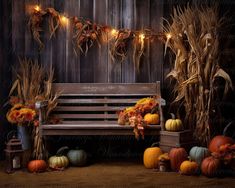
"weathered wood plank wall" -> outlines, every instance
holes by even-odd
[[[12,50],[11,52],[12,47],[11,28],[12,28],[11,11],[11,2],[6,1],[0,1],[0,159],[2,158],[4,154],[3,150],[5,147],[5,143],[7,136],[7,134],[12,127],[7,126],[6,127],[7,123],[5,116],[7,112],[7,110],[4,106],[5,102],[6,103],[10,85],[11,83],[11,77],[12,55]]]
[[[166,56],[163,64],[163,45],[157,41],[148,44],[149,47],[145,54],[145,58],[141,65],[141,72],[137,73],[132,62],[130,57],[123,63],[112,63],[108,51],[108,44],[103,44],[100,49],[96,46],[91,48],[87,56],[80,55],[76,56],[73,51],[71,31],[71,25],[65,30],[59,30],[55,37],[48,41],[49,36],[47,31],[42,33],[43,40],[45,43],[45,48],[40,54],[36,43],[34,42],[27,26],[27,18],[25,12],[27,5],[39,4],[43,7],[53,7],[60,12],[72,16],[84,17],[101,24],[111,25],[115,28],[124,28],[134,29],[151,28],[157,31],[161,31],[161,16],[169,19],[174,6],[187,4],[187,2],[204,3],[213,3],[214,0],[152,0],[1,0],[0,4],[0,100],[1,107],[0,114],[0,152],[3,149],[6,136],[8,130],[14,128],[11,126],[7,126],[5,115],[7,109],[2,105],[6,102],[11,82],[11,67],[18,63],[18,57],[26,57],[37,60],[47,67],[52,66],[55,68],[56,82],[140,82],[153,82],[157,80],[162,81],[163,96],[169,103],[172,89],[170,85],[164,78],[171,66],[168,57]],[[235,41],[234,33],[235,29],[234,25],[230,31],[233,35],[231,37],[230,43],[233,50],[227,62],[225,58],[222,59],[228,63],[225,67],[235,81],[234,54],[234,39]],[[234,120],[235,105],[234,100],[234,93],[224,106],[227,107],[223,112],[227,120]],[[233,12],[235,4],[235,0],[225,0],[220,1],[222,14],[225,12]],[[234,24],[234,13],[232,18]],[[46,31],[48,27],[43,26]],[[4,153],[1,152],[1,158]]]
[[[97,45],[90,48],[87,56],[80,54],[76,55],[73,50],[71,24],[64,28],[59,29],[54,38],[49,41],[48,27],[44,27],[45,32],[42,32],[42,37],[45,47],[41,52],[38,51],[37,46],[34,42],[27,26],[26,6],[39,3],[43,7],[53,7],[58,11],[70,17],[75,16],[82,17],[101,24],[108,25],[118,29],[122,28],[137,29],[151,28],[157,31],[161,31],[161,19],[163,15],[163,0],[76,0],[23,0],[19,1],[12,1],[12,19],[13,23],[12,34],[14,57],[27,57],[40,60],[38,61],[47,67],[52,65],[55,69],[55,77],[57,82],[83,82],[87,83],[98,82],[154,82],[158,80],[162,81],[162,66],[163,62],[162,49],[162,45],[158,40],[147,44],[145,55],[141,63],[141,71],[138,73],[133,63],[131,53],[123,63],[112,62],[108,50],[108,44],[102,44],[100,49]]]
[[[9,125],[6,121],[5,115],[8,109],[3,106],[7,100],[12,78],[11,66],[19,64],[18,58],[30,58],[38,61],[42,64],[47,67],[53,66],[55,70],[55,78],[57,82],[81,82],[85,83],[92,82],[96,83],[107,82],[113,83],[124,82],[154,82],[158,80],[162,81],[162,65],[163,67],[162,45],[159,41],[149,44],[141,65],[141,70],[138,74],[134,66],[130,55],[124,63],[112,63],[108,52],[109,46],[108,42],[100,47],[94,46],[90,49],[86,57],[81,54],[75,55],[73,50],[71,30],[73,26],[69,25],[66,29],[59,30],[53,38],[49,41],[48,27],[43,26],[42,39],[46,45],[40,53],[37,45],[32,37],[28,27],[28,19],[26,15],[27,6],[38,4],[42,7],[53,7],[59,12],[64,13],[68,16],[74,16],[83,17],[101,24],[106,24],[118,29],[122,28],[135,29],[151,28],[157,31],[161,31],[161,18],[163,15],[163,0],[65,0],[2,0],[0,3],[0,93],[0,102],[1,106],[0,115],[0,151],[3,151],[6,135],[10,130],[16,128]],[[5,154],[1,152],[0,159]]]

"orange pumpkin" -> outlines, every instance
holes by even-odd
[[[232,144],[230,145],[234,144],[234,140],[230,137],[225,136],[221,135],[217,135],[219,136],[215,136],[210,142],[209,145],[209,148],[208,146],[210,152],[217,152],[219,151],[219,147],[226,144]]]
[[[182,162],[180,166],[180,173],[186,175],[192,175],[196,174],[198,169],[198,165],[197,163],[193,161],[187,161],[189,160]]]
[[[145,119],[146,123],[151,125],[155,124],[159,124],[160,122],[159,114],[155,113],[154,114],[148,113],[144,116],[144,121]]]
[[[158,147],[154,147],[153,148],[154,144],[149,148],[148,148],[144,151],[143,158],[143,162],[145,167],[149,169],[157,168],[158,166],[159,159],[158,158],[162,153],[161,149]]]
[[[171,169],[174,171],[178,171],[180,170],[180,166],[183,161],[187,160],[188,155],[185,149],[183,148],[172,148],[169,153],[169,156],[171,165]]]
[[[212,156],[206,158],[202,161],[201,168],[202,174],[204,174],[206,176],[211,177],[215,176],[216,171],[219,169],[220,165],[220,160],[215,158]]]
[[[27,166],[29,172],[43,172],[47,169],[47,165],[45,161],[43,160],[33,160],[29,162]]]

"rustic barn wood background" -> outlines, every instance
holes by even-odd
[[[162,45],[159,40],[147,45],[147,49],[141,65],[141,70],[138,74],[132,61],[132,54],[129,55],[125,62],[121,63],[111,61],[108,50],[109,46],[105,42],[100,48],[96,45],[90,48],[87,56],[74,54],[72,40],[72,29],[70,25],[65,28],[60,28],[55,37],[49,41],[49,32],[47,32],[48,27],[43,27],[46,32],[42,32],[43,36],[42,39],[46,47],[39,53],[37,44],[32,39],[31,34],[27,27],[27,18],[25,15],[25,7],[31,4],[39,4],[43,7],[53,7],[60,12],[71,17],[74,16],[81,17],[105,25],[109,25],[118,29],[122,28],[137,29],[151,28],[158,32],[161,31],[161,26],[163,14],[163,0],[88,0],[55,0],[43,0],[39,1],[32,0],[12,1],[12,36],[13,52],[15,57],[25,57],[38,58],[40,63],[46,66],[52,65],[55,69],[55,78],[57,82],[83,82],[87,83],[100,82],[154,82],[158,80],[162,81],[162,68],[163,64]]]
[[[112,83],[119,82],[150,82],[161,81],[162,91],[163,97],[170,100],[172,95],[170,94],[171,88],[169,81],[165,81],[165,75],[169,72],[171,56],[163,57],[163,45],[159,41],[155,41],[147,45],[147,49],[141,63],[140,73],[136,71],[130,55],[124,63],[112,63],[108,52],[109,44],[103,44],[100,48],[93,46],[89,51],[86,57],[83,54],[76,56],[73,51],[71,31],[70,25],[65,29],[61,29],[57,32],[56,37],[49,41],[48,31],[42,32],[42,39],[45,44],[45,48],[39,53],[37,44],[33,40],[27,25],[26,6],[30,5],[39,4],[43,7],[53,7],[58,11],[68,16],[74,16],[83,17],[95,22],[112,26],[115,28],[141,29],[146,28],[150,28],[156,31],[162,31],[162,17],[169,19],[172,12],[173,7],[177,5],[185,5],[189,2],[205,4],[210,4],[214,2],[213,0],[194,0],[190,1],[178,0],[2,0],[0,3],[0,103],[1,107],[0,112],[0,150],[3,150],[7,132],[14,128],[6,122],[5,116],[7,109],[4,105],[7,99],[12,77],[11,71],[11,67],[18,64],[18,57],[25,57],[37,60],[46,67],[53,66],[55,70],[55,82],[81,82],[85,83],[108,82]],[[225,67],[235,81],[234,54],[235,45],[234,25],[227,36],[230,37],[227,43],[221,43],[226,47],[233,49],[232,53],[225,51],[226,58],[221,60],[226,62]],[[221,13],[228,12],[234,24],[234,16],[233,11],[235,4],[234,0],[224,0],[220,1]],[[230,119],[234,118],[234,99],[233,94],[228,101],[222,104],[227,108],[225,115]],[[45,30],[49,29],[44,27]]]

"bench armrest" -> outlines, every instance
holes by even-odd
[[[160,104],[161,106],[165,106],[166,104],[166,103],[165,99],[161,98],[160,99]]]
[[[38,109],[46,107],[48,105],[48,101],[46,100],[42,101],[37,101],[35,104],[36,109]]]
[[[164,122],[166,121],[164,119],[162,107],[166,106],[166,102],[165,99],[161,98],[159,98],[159,102],[160,106],[159,104],[160,114],[160,120],[161,130],[165,130]]]
[[[39,125],[40,125],[46,122],[46,110],[48,103],[48,101],[44,100],[46,101],[38,101],[35,103],[35,107],[38,111],[39,115]]]

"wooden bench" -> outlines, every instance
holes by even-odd
[[[145,97],[154,96],[159,96],[159,103],[161,103],[160,86],[160,81],[155,83],[57,83],[53,84],[53,92],[62,92],[58,100],[58,104],[52,113],[62,119],[62,123],[56,124],[46,124],[44,116],[45,102],[37,102],[36,106],[39,110],[40,132],[41,136],[54,135],[134,135],[133,130],[130,126],[117,125],[117,117],[118,119],[117,111],[129,106],[133,106],[136,102],[138,100]],[[163,121],[162,114],[160,114],[160,120],[161,124],[157,125],[151,125],[145,129],[145,135],[159,135],[161,127]],[[160,104],[159,106],[160,113],[162,112]]]

